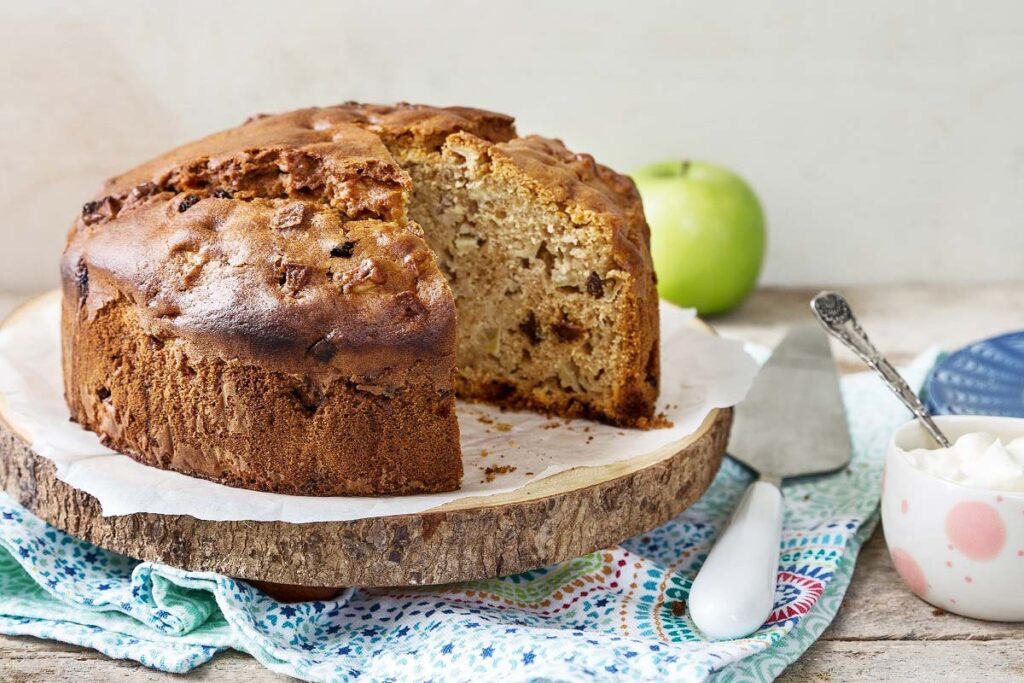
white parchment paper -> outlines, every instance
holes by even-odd
[[[584,420],[555,420],[532,413],[504,412],[486,405],[458,403],[465,477],[461,490],[449,493],[388,497],[302,497],[238,489],[143,465],[101,445],[96,435],[71,422],[63,397],[60,361],[59,294],[55,292],[17,314],[0,329],[0,403],[5,419],[28,439],[35,452],[54,461],[59,479],[99,499],[104,516],[141,512],[186,515],[207,520],[284,521],[294,523],[343,520],[421,512],[463,497],[506,493],[533,481],[575,467],[603,465],[647,454],[694,433],[713,408],[735,405],[745,396],[758,367],[739,342],[710,335],[693,324],[694,312],[662,303],[662,386],[659,408],[675,426],[647,431],[623,429]],[[515,470],[487,478],[485,468],[504,465]]]

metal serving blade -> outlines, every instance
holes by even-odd
[[[815,322],[795,325],[777,347],[756,378],[746,399],[737,406],[728,452],[731,456],[754,469],[768,480],[830,472],[843,467],[849,462],[851,451],[848,426],[827,333]]]

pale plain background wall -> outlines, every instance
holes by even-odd
[[[764,282],[776,284],[1021,279],[1024,273],[1024,2],[706,2],[604,2],[280,2],[32,2],[1,0],[0,33],[0,290],[32,290],[55,285],[57,259],[68,224],[101,179],[195,136],[238,123],[250,114],[353,99],[475,105],[516,114],[521,131],[561,136],[569,145],[623,171],[666,156],[715,160],[738,170],[755,186],[770,221],[770,247]]]

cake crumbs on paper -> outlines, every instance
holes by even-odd
[[[530,476],[534,476],[534,472],[526,472],[525,475]]]
[[[594,436],[592,435],[590,436],[588,436],[586,442],[587,444],[591,443],[594,439]]]
[[[512,430],[512,425],[508,423],[499,422],[494,425],[496,430],[499,432],[508,432]]]
[[[519,446],[518,442],[516,439],[512,438],[508,440],[508,446],[514,448]]]
[[[638,419],[635,427],[640,430],[661,429],[674,427],[674,423],[670,420],[664,412],[659,412],[651,418],[642,417]]]
[[[558,428],[563,425],[558,422],[549,422],[542,425],[542,428],[546,430]]]
[[[517,467],[508,465],[497,465],[493,466],[489,466],[485,468],[481,468],[484,474],[486,483],[493,482],[498,475],[510,473],[516,471]]]
[[[486,449],[482,449],[480,453],[480,458],[484,458],[488,457],[489,453],[490,452]]]
[[[480,423],[485,424],[493,424],[494,420],[486,415],[481,415],[477,418]]]

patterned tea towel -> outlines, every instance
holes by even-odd
[[[845,377],[842,384],[855,451],[849,468],[837,474],[786,484],[785,515],[775,607],[767,624],[746,639],[706,642],[686,616],[685,603],[694,574],[751,478],[742,467],[727,459],[708,492],[685,513],[654,531],[575,560],[505,578],[429,588],[349,591],[335,601],[280,604],[242,581],[211,573],[183,571],[110,553],[56,530],[0,494],[0,633],[53,639],[93,648],[111,657],[130,659],[167,672],[188,672],[228,647],[247,652],[270,670],[313,681],[460,681],[483,680],[629,681],[771,680],[815,641],[835,615],[849,582],[857,552],[876,524],[883,452],[891,432],[910,416],[875,376],[864,374]],[[935,358],[935,352],[922,355],[905,371],[909,381],[918,387]]]

